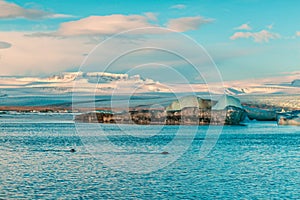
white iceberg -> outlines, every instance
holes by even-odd
[[[231,106],[232,106],[243,109],[243,105],[242,107],[240,100],[232,96],[227,95],[223,95],[218,101],[212,108],[214,110],[224,110],[226,107]]]
[[[291,85],[296,87],[300,87],[300,79],[295,79],[297,80],[292,81]]]
[[[182,110],[183,108],[196,107],[200,109],[210,109],[212,105],[212,103],[210,100],[206,100],[196,96],[192,95],[188,96],[186,96],[182,97],[177,100],[173,101],[170,105],[166,107],[166,111],[171,111]]]

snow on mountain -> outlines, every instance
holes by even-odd
[[[297,79],[299,76],[298,72],[294,74],[288,74],[284,76],[271,77],[258,79],[241,80],[235,81],[230,81],[224,82],[224,85],[226,89],[226,93],[233,95],[237,95],[258,94],[299,94],[300,92],[300,87],[297,85],[300,85],[300,79]],[[292,83],[290,81],[294,80]]]
[[[58,75],[54,75],[49,77],[44,78],[34,77],[10,77],[0,78],[0,88],[29,89],[34,93],[34,92],[50,94],[52,93],[57,94],[76,92],[91,93],[91,92],[100,93],[110,93],[114,92],[125,93],[129,93],[133,91],[142,93],[147,92],[168,92],[170,91],[167,87],[160,83],[151,79],[144,79],[137,75],[130,76],[127,74],[119,74],[104,72],[89,72],[85,73],[81,72],[66,72]]]
[[[127,80],[129,78],[128,75],[129,74],[118,74],[103,72],[90,72],[88,73],[83,73],[81,76],[81,78],[84,78],[88,80],[88,82],[93,83],[103,83],[122,80]]]
[[[206,84],[163,84],[154,80],[140,77],[140,75],[129,76],[128,74],[120,74],[104,72],[66,72],[60,74],[42,78],[38,77],[0,77],[0,89],[19,89],[28,94],[32,93],[53,94],[66,94],[75,91],[75,92],[107,94],[112,92],[117,93],[125,93],[166,92],[191,92],[208,93],[208,88]],[[237,96],[252,94],[300,94],[300,79],[295,78],[299,75],[293,75],[295,76],[278,77],[256,80],[250,80],[232,81],[224,82],[225,92],[231,95],[239,95]],[[209,89],[220,88],[220,91],[209,91],[217,94],[223,91],[218,82],[216,87],[212,87]]]
[[[251,80],[229,81],[221,83],[212,83],[209,88],[207,84],[189,84],[161,83],[151,79],[143,78],[139,75],[118,74],[103,72],[68,72],[43,78],[39,77],[0,77],[0,104],[5,105],[45,105],[66,102],[70,102],[72,98],[72,94],[79,95],[82,99],[91,95],[120,95],[127,94],[133,95],[145,93],[178,93],[183,92],[184,94],[194,92],[203,95],[223,94],[225,89],[225,93],[238,97],[243,103],[258,104],[265,104],[287,108],[300,109],[300,102],[299,97],[300,91],[298,75],[290,77],[276,77],[272,79]]]
[[[65,73],[58,75],[54,75],[45,79],[41,79],[38,81],[43,82],[67,82],[74,81],[76,77],[80,75],[80,73],[76,73],[78,72],[74,73]]]
[[[300,90],[298,88],[287,86],[266,85],[258,86],[249,86],[245,85],[244,87],[227,87],[225,91],[227,94],[234,95],[254,94],[298,94]]]

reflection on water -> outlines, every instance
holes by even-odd
[[[186,152],[175,162],[155,172],[144,174],[127,173],[118,170],[114,170],[95,155],[91,155],[87,147],[83,145],[81,138],[76,133],[75,127],[69,117],[55,121],[41,117],[33,123],[28,120],[17,120],[1,119],[0,128],[0,167],[1,171],[0,184],[0,199],[20,198],[71,199],[77,198],[98,199],[158,199],[165,198],[172,199],[176,198],[181,199],[235,199],[276,198],[297,199],[300,195],[300,127],[279,127],[273,123],[254,123],[244,127],[225,127],[217,144],[208,156],[203,159],[199,160],[199,149],[203,141],[207,127],[199,127],[194,139]],[[150,156],[165,158],[172,156],[173,151],[166,155],[160,154],[163,147],[173,139],[176,132],[176,126],[164,126],[158,134],[151,137],[145,137],[140,127],[134,126],[126,126],[125,130],[133,132],[131,136],[119,130],[119,126],[113,125],[101,126],[109,136],[97,135],[97,129],[83,140],[102,147],[102,151],[96,152],[108,160],[128,156],[141,159]],[[108,145],[107,137],[111,143],[120,147],[121,151],[106,149]],[[158,129],[151,126],[144,126],[145,132]],[[188,136],[190,127],[184,127]],[[72,148],[76,149],[75,153],[69,152]],[[186,137],[181,137],[183,142]],[[87,128],[91,128],[86,123]]]

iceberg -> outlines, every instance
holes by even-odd
[[[195,107],[201,109],[210,109],[212,106],[213,102],[210,100],[203,99],[199,97],[192,95],[188,96],[186,96],[182,97],[177,100],[173,101],[170,105],[166,107],[166,111],[176,111],[181,110],[185,108],[191,107]]]
[[[295,79],[297,80],[292,81],[291,85],[296,87],[300,87],[300,79]]]
[[[276,121],[277,117],[277,115],[275,111],[271,110],[264,110],[256,108],[246,107],[243,108],[246,110],[248,117],[251,120],[255,120],[253,119],[260,121]]]
[[[219,110],[212,110],[211,106],[216,103],[214,101],[202,99],[196,96],[185,96],[173,102],[168,106],[164,109],[157,109],[145,108],[141,109],[137,108],[121,113],[87,113],[79,115],[75,117],[75,121],[81,122],[94,123],[108,123],[131,124],[135,124],[146,125],[150,124],[161,125],[207,125],[211,124],[218,125],[239,125],[241,121],[243,121],[245,117],[245,110],[241,107],[240,103],[238,104],[236,99],[230,98],[223,109]],[[221,101],[222,105],[225,102]]]
[[[243,109],[243,105],[242,107],[240,100],[232,96],[227,95],[223,95],[218,101],[212,108],[212,110],[223,110],[227,108],[225,107],[232,106],[236,107],[242,109]]]

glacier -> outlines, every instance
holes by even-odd
[[[146,100],[135,103],[138,107],[149,104],[149,102],[166,105],[178,98],[173,94],[197,94],[204,98],[209,98],[214,95],[220,95],[219,91],[209,91],[207,85],[203,83],[186,84],[174,83],[166,83],[153,80],[146,77],[144,78],[137,74],[133,75],[129,75],[125,73],[97,72],[82,72],[64,72],[59,74],[46,77],[26,76],[4,76],[0,77],[0,106],[13,104],[14,105],[39,105],[66,104],[70,105],[72,102],[72,96],[75,92],[77,96],[82,96],[82,101],[87,96],[93,95],[99,97],[108,97],[112,95],[119,96],[138,96]],[[235,81],[225,81],[222,83],[214,83],[216,88],[224,86],[224,93],[238,98],[242,103],[257,104],[264,104],[281,107],[285,109],[300,109],[300,93],[299,80],[296,76],[292,77],[278,77],[251,81],[247,80]]]

